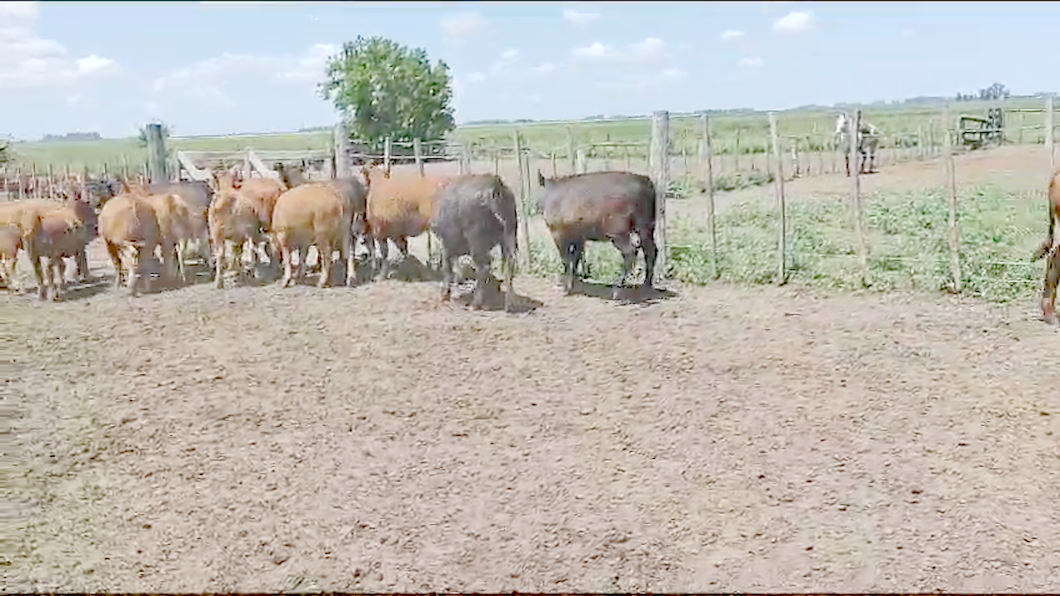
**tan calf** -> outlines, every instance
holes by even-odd
[[[94,231],[94,213],[88,203],[73,198],[60,207],[49,209],[24,209],[22,213],[22,244],[27,253],[39,281],[38,294],[40,298],[51,300],[62,297],[65,283],[65,257],[76,257],[83,252]]]
[[[1051,179],[1048,192],[1049,204],[1049,216],[1048,237],[1034,254],[1034,260],[1047,256],[1047,270],[1041,300],[1041,307],[1044,320],[1050,324],[1057,324],[1057,318],[1055,312],[1055,306],[1057,287],[1060,282],[1060,171],[1056,171]]]
[[[320,257],[321,270],[317,285],[322,288],[327,284],[333,260],[333,251],[337,248],[346,263],[346,285],[352,285],[355,281],[354,259],[351,240],[352,213],[348,203],[336,189],[329,184],[311,183],[294,187],[281,195],[277,200],[272,218],[273,241],[284,262],[284,275],[280,285],[286,287],[292,283],[292,254],[297,251],[299,258],[297,277],[304,275],[306,254],[310,246],[315,246]]]
[[[429,228],[434,210],[434,201],[439,189],[449,181],[451,177],[421,177],[417,175],[404,175],[391,178],[381,169],[369,166],[362,169],[367,185],[367,227],[366,240],[371,251],[373,238],[379,254],[375,269],[377,277],[385,278],[389,272],[388,240],[393,242],[404,259],[408,257],[407,239],[422,234]]]
[[[122,194],[107,201],[99,213],[99,232],[105,243],[116,272],[114,284],[115,290],[121,286],[123,271],[121,253],[128,248],[134,252],[133,265],[128,268],[130,292],[136,296],[141,280],[145,290],[150,291],[150,277],[143,275],[142,268],[146,258],[153,254],[159,244],[160,230],[155,211],[147,201],[130,194]]]
[[[226,247],[231,242],[234,255],[234,261],[238,269],[240,279],[245,281],[245,271],[242,265],[242,250],[245,243],[249,242],[255,247],[263,240],[262,225],[259,213],[253,202],[229,185],[222,185],[216,193],[209,209],[209,222],[210,238],[214,253],[214,259],[216,270],[214,283],[216,288],[222,288]]]

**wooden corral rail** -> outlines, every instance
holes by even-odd
[[[1003,110],[999,108],[990,108],[985,119],[966,115],[960,115],[959,128],[960,140],[961,144],[973,149],[976,149],[988,144],[999,144],[1003,143],[1004,121]]]

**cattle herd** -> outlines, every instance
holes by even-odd
[[[443,300],[450,299],[456,259],[465,255],[473,260],[476,272],[472,307],[480,308],[491,285],[490,254],[499,244],[505,271],[504,305],[511,310],[518,216],[514,193],[493,173],[453,176],[393,175],[373,164],[361,167],[359,174],[317,182],[306,181],[304,168],[277,165],[279,178],[243,178],[237,170],[217,170],[209,183],[198,181],[147,183],[124,179],[100,179],[58,187],[51,199],[27,199],[0,203],[0,274],[9,291],[19,291],[13,268],[20,250],[28,255],[38,282],[38,296],[51,300],[62,296],[67,257],[75,260],[79,279],[88,281],[86,246],[99,233],[115,269],[115,289],[127,278],[131,293],[150,288],[152,277],[142,266],[157,256],[162,267],[159,277],[162,282],[188,283],[184,255],[193,251],[207,264],[218,289],[223,286],[227,248],[231,248],[241,281],[247,279],[242,254],[248,248],[252,263],[265,263],[275,273],[282,262],[281,285],[288,286],[306,275],[308,250],[315,246],[319,263],[318,288],[328,284],[337,251],[344,268],[344,284],[356,284],[355,248],[361,240],[371,253],[370,265],[376,278],[385,278],[390,270],[388,247],[392,242],[407,259],[409,239],[430,230],[441,240]],[[563,263],[562,284],[566,295],[573,292],[586,241],[610,241],[622,254],[624,268],[612,297],[619,298],[632,277],[639,247],[645,262],[644,288],[651,288],[657,251],[654,239],[656,188],[647,176],[612,170],[547,179],[538,171],[538,182],[544,189],[539,205]],[[1049,182],[1049,235],[1033,258],[1049,257],[1040,306],[1045,321],[1056,325],[1055,302],[1060,276],[1060,170]],[[848,122],[837,122],[837,132],[846,130]]]
[[[197,254],[207,266],[217,288],[222,288],[229,246],[241,280],[246,280],[243,252],[278,276],[282,264],[280,284],[285,287],[306,276],[308,248],[316,248],[320,271],[315,285],[328,285],[336,251],[344,268],[344,284],[356,285],[354,249],[362,240],[372,256],[368,261],[376,278],[385,278],[390,271],[388,247],[392,242],[407,259],[409,239],[430,230],[441,240],[443,300],[450,299],[457,257],[469,256],[475,265],[475,287],[471,305],[481,309],[488,287],[500,288],[490,271],[490,254],[499,244],[505,271],[504,306],[511,311],[518,217],[515,195],[496,174],[472,174],[447,177],[392,174],[374,165],[364,166],[357,175],[316,182],[306,181],[304,169],[278,164],[279,178],[243,178],[237,170],[217,170],[209,182],[189,181],[150,183],[125,179],[98,179],[59,188],[52,199],[35,198],[0,203],[0,270],[9,291],[20,291],[14,269],[19,252],[25,252],[37,278],[39,298],[50,300],[63,297],[68,257],[76,263],[79,280],[90,281],[85,247],[98,235],[103,240],[115,270],[115,290],[126,280],[132,295],[151,290],[152,276],[144,266],[158,258],[160,283],[188,284],[185,254]],[[624,256],[624,272],[613,294],[617,299],[633,276],[638,245],[645,258],[645,288],[651,288],[656,252],[654,239],[656,188],[648,177],[626,172],[599,172],[549,179],[538,173],[539,184],[545,189],[540,205],[563,262],[564,293],[572,293],[586,240],[611,241]]]

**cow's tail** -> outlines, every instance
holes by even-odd
[[[1052,179],[1050,183],[1048,196],[1049,198],[1049,218],[1048,235],[1036,252],[1035,252],[1032,260],[1037,260],[1047,255],[1056,247],[1060,244],[1060,238],[1057,238],[1057,233],[1060,223],[1058,220],[1060,209],[1060,184],[1057,183],[1060,178],[1060,171]]]
[[[490,194],[486,201],[495,217],[502,223],[504,230],[504,236],[505,250],[514,261],[518,251],[517,227],[518,223],[518,208],[516,198],[512,190],[505,185],[498,176],[488,190]]]
[[[1051,252],[1056,245],[1060,244],[1060,239],[1056,238],[1056,233],[1058,225],[1057,218],[1057,210],[1050,203],[1048,236],[1034,254],[1033,260],[1037,260],[1045,256]]]

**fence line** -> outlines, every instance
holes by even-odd
[[[775,202],[772,241],[776,262],[769,277],[782,284],[790,274],[807,266],[805,259],[854,262],[860,285],[874,286],[881,270],[899,263],[911,279],[926,269],[943,277],[951,291],[961,292],[964,284],[978,279],[1032,286],[1034,279],[1014,277],[1004,272],[1027,272],[1040,266],[1008,255],[1000,248],[990,255],[970,257],[962,228],[970,213],[962,203],[954,159],[964,135],[955,125],[957,118],[946,106],[929,124],[919,126],[915,132],[889,135],[876,153],[876,169],[885,169],[901,163],[936,160],[941,169],[937,187],[942,189],[947,212],[936,224],[945,231],[944,252],[920,257],[887,253],[890,233],[880,236],[879,222],[866,224],[856,144],[842,145],[828,134],[808,135],[785,134],[784,121],[775,114],[768,114],[769,152],[758,152],[739,131],[719,148],[712,120],[704,114],[694,132],[672,130],[665,112],[656,114],[651,140],[582,142],[569,129],[566,142],[551,146],[535,146],[520,130],[511,135],[511,143],[467,143],[385,140],[380,154],[336,128],[334,148],[309,151],[271,151],[248,148],[240,151],[178,151],[173,155],[157,148],[161,138],[151,134],[152,151],[134,165],[126,158],[114,173],[105,165],[92,176],[189,177],[199,180],[208,169],[230,162],[242,163],[255,174],[272,175],[273,162],[298,161],[322,164],[320,176],[349,175],[358,163],[379,162],[386,168],[413,166],[422,174],[429,168],[446,168],[449,173],[480,173],[488,170],[505,177],[520,199],[522,265],[534,267],[528,221],[536,216],[536,171],[554,177],[589,171],[614,169],[650,173],[660,194],[657,213],[660,273],[673,275],[695,254],[709,265],[704,280],[733,275],[731,239],[732,216],[718,214],[713,201],[717,192],[747,185],[774,184]],[[848,158],[851,163],[848,225],[843,229],[852,239],[846,249],[823,250],[806,244],[805,238],[814,230],[790,218],[806,207],[786,201],[784,183],[793,179],[834,174],[844,176]],[[84,187],[89,174],[81,166],[41,169],[32,163],[27,169],[17,165],[0,170],[4,191],[9,199],[58,197],[72,187]],[[701,220],[686,224],[666,213],[691,193],[707,203]],[[1007,127],[1007,131],[1041,128],[1054,132],[1053,97],[1046,96],[1045,126]],[[1055,164],[1053,134],[1045,134],[1042,144]],[[1040,220],[1027,219],[1026,229],[1046,224],[1044,216]],[[864,120],[859,110],[849,115],[855,124]],[[689,224],[703,236],[680,229]],[[1011,110],[1019,115],[1031,110]]]

